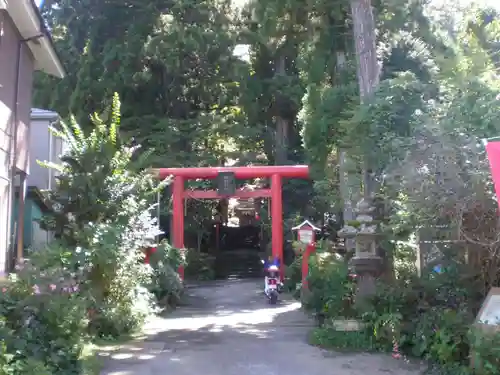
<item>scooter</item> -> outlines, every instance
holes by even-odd
[[[272,265],[267,269],[266,284],[265,293],[268,300],[270,304],[275,304],[277,303],[281,285],[280,278],[279,267],[275,266],[276,265]]]

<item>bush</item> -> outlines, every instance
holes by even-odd
[[[172,247],[164,240],[157,248],[155,252],[150,255],[150,264],[153,270],[153,276],[150,291],[154,294],[162,306],[174,306],[180,301],[183,291],[183,284],[177,272],[178,267],[182,264],[182,258],[180,252],[176,249]]]
[[[107,126],[101,118],[93,116],[94,129],[87,136],[74,121],[68,126],[61,124],[62,131],[52,130],[69,144],[69,150],[61,158],[62,166],[52,166],[59,171],[57,188],[49,194],[54,212],[43,220],[45,228],[55,232],[59,240],[47,248],[33,253],[30,262],[20,269],[11,284],[3,290],[0,296],[0,375],[46,374],[77,375],[83,372],[82,351],[90,336],[117,337],[135,332],[156,308],[154,296],[148,289],[152,285],[159,285],[161,294],[180,295],[178,281],[165,280],[166,269],[175,274],[167,263],[154,269],[144,263],[143,249],[154,245],[154,240],[158,234],[158,227],[151,214],[152,208],[150,202],[159,187],[151,174],[139,168],[141,158],[136,155],[137,148],[122,144],[118,137],[119,114],[119,99],[115,96],[110,111],[105,116],[109,119]],[[168,262],[173,265],[176,261],[169,258]]]
[[[395,280],[391,284],[383,283],[378,284],[376,294],[361,305],[343,304],[352,296],[353,286],[347,266],[342,263],[329,261],[323,264],[313,264],[310,279],[310,300],[305,304],[309,309],[324,316],[326,323],[324,327],[316,329],[311,336],[312,343],[322,346],[358,350],[379,350],[392,351],[395,356],[404,354],[426,360],[437,367],[440,373],[464,375],[474,374],[487,375],[499,375],[500,334],[487,334],[472,327],[477,309],[474,284],[460,264],[450,264],[442,274],[430,273],[420,278],[414,276],[403,280]],[[338,317],[351,318],[359,317],[365,325],[361,332],[337,332],[328,321]],[[473,372],[468,365],[472,355],[478,368]]]
[[[285,272],[285,276],[284,289],[287,291],[292,293],[295,298],[300,298],[300,293],[302,286],[302,256],[298,254],[290,265],[286,267]]]
[[[316,328],[311,333],[309,337],[309,343],[313,345],[328,349],[329,348],[337,350],[362,351],[364,352],[374,350],[376,349],[377,345],[373,337],[364,331],[337,331],[332,327],[325,326],[325,327]]]
[[[368,304],[362,318],[372,328],[372,333],[380,345],[387,348],[395,348],[399,351],[420,358],[427,359],[436,364],[445,365],[453,363],[463,365],[467,364],[469,351],[468,333],[475,316],[468,304],[471,282],[465,279],[459,265],[450,265],[443,274],[430,273],[420,278],[414,277],[411,281],[397,282],[391,285],[379,285],[377,293]]]
[[[154,297],[147,288],[151,282],[152,274],[151,267],[143,263],[144,255],[142,251],[143,240],[140,238],[145,224],[138,218],[132,218],[127,226],[105,223],[97,225],[89,225],[88,231],[94,234],[94,244],[85,250],[81,249],[84,254],[85,283],[85,290],[93,302],[91,307],[92,315],[90,324],[91,332],[95,335],[102,338],[115,337],[132,334],[140,328],[147,317],[155,312],[155,301]]]
[[[87,339],[87,305],[85,299],[81,298],[79,291],[79,287],[69,273],[62,269],[53,268],[42,272],[34,265],[26,265],[12,281],[9,285],[3,288],[0,297],[0,334],[2,338],[2,346],[0,350],[0,374],[54,374],[69,375],[82,373],[81,354]]]
[[[192,279],[201,281],[204,280],[211,280],[215,279],[215,275],[214,266],[215,258],[206,253],[202,253],[196,250],[192,249],[188,249],[185,253],[185,279]]]
[[[358,316],[353,306],[353,296],[355,285],[355,281],[349,270],[347,263],[342,259],[336,259],[332,254],[317,254],[317,256],[310,258],[310,270],[308,279],[308,283],[310,292],[307,297],[303,302],[304,307],[314,313],[321,321],[325,320],[332,320],[338,318],[350,318]]]
[[[471,356],[473,360],[473,364],[477,375],[496,375],[500,374],[500,333],[492,333],[483,331],[479,329],[472,329],[469,334],[469,340],[471,348]]]
[[[62,166],[53,166],[59,171],[57,187],[49,194],[55,211],[50,217],[45,218],[45,225],[56,233],[63,243],[76,250],[65,258],[70,267],[80,272],[82,287],[92,303],[90,328],[95,335],[102,337],[127,335],[140,328],[146,317],[154,311],[154,298],[147,289],[151,284],[153,275],[151,268],[143,262],[144,256],[143,249],[154,246],[154,241],[159,232],[156,221],[151,214],[153,208],[150,203],[154,198],[157,191],[161,187],[149,172],[141,168],[145,160],[145,154],[137,155],[139,147],[126,144],[119,138],[120,102],[115,94],[111,108],[105,112],[102,118],[96,115],[92,116],[93,130],[87,135],[74,120],[69,125],[61,124],[61,131],[54,130],[70,147],[61,158]]]

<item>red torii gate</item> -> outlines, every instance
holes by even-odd
[[[252,191],[237,190],[232,197],[243,198],[271,198],[272,240],[272,257],[278,257],[283,265],[283,221],[282,198],[282,178],[300,178],[307,179],[309,175],[309,166],[257,166],[235,167],[212,167],[190,168],[160,168],[154,170],[161,180],[173,175],[172,198],[173,203],[172,230],[172,245],[179,249],[184,249],[184,200],[189,198],[204,199],[213,199],[222,198],[216,190],[202,191],[185,191],[185,181],[192,179],[215,179],[222,172],[234,173],[235,179],[271,178],[271,189],[259,189]],[[179,273],[183,279],[184,271],[181,266]],[[282,275],[285,270],[282,266]]]

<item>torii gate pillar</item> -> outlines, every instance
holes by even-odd
[[[280,264],[283,265],[283,219],[282,196],[282,180],[280,174],[273,174],[271,178],[271,202],[272,236],[272,254],[273,258],[277,258],[280,260]],[[284,279],[284,267],[280,266],[281,274],[281,278]]]
[[[184,249],[184,199],[183,195],[184,191],[184,177],[178,175],[174,177],[173,181],[172,196],[172,240],[173,246],[177,249]],[[180,265],[178,271],[181,279],[184,279],[184,266]]]

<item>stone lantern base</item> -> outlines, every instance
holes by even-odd
[[[349,263],[352,265],[357,276],[357,286],[356,301],[358,301],[364,297],[372,295],[376,292],[376,280],[380,275],[383,269],[383,261],[381,257],[375,256],[354,256]]]

